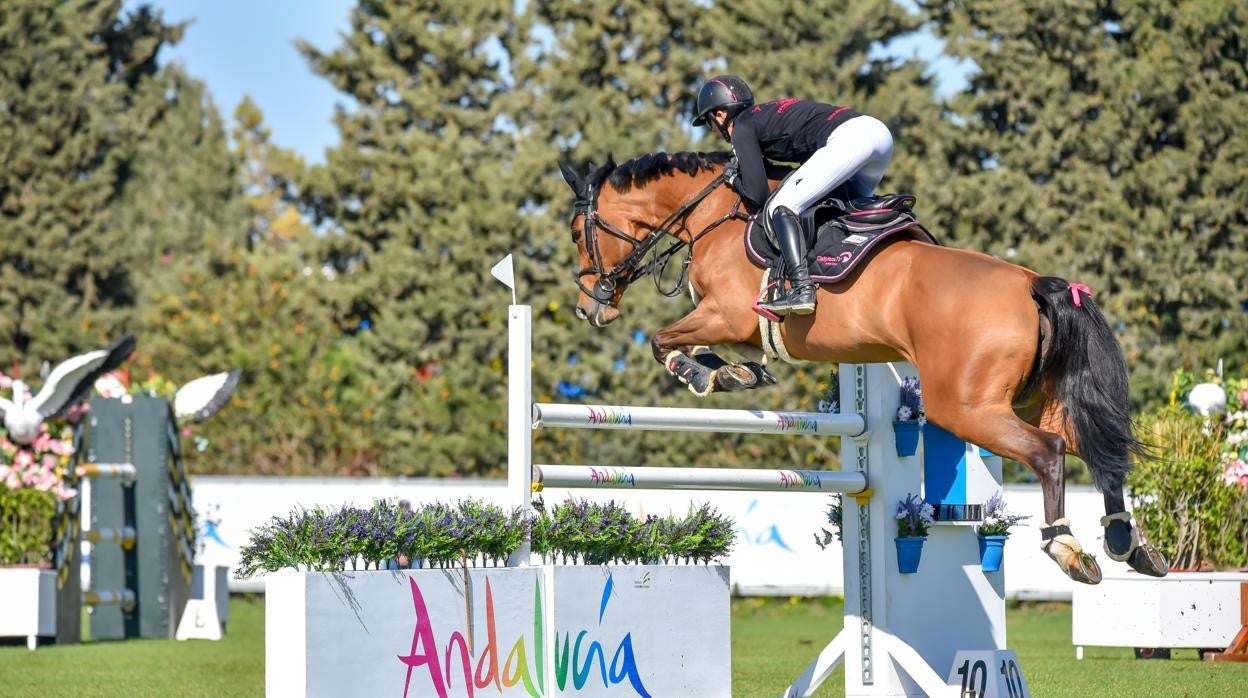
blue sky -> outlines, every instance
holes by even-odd
[[[352,0],[125,0],[129,9],[146,3],[163,11],[167,23],[193,20],[179,45],[162,53],[160,60],[181,62],[189,73],[205,81],[219,110],[228,120],[245,94],[260,106],[273,132],[273,142],[294,149],[310,161],[323,162],[323,150],[338,143],[337,129],[332,122],[335,103],[346,99],[325,80],[314,74],[293,45],[299,37],[324,50],[340,44],[340,32],[346,32]]]
[[[276,144],[296,150],[309,162],[324,162],[324,150],[337,144],[339,135],[332,121],[335,105],[347,100],[326,81],[313,73],[294,46],[295,39],[303,39],[322,49],[331,49],[340,43],[340,35],[347,30],[349,14],[356,0],[124,0],[129,9],[146,3],[162,10],[167,22],[192,21],[179,45],[162,53],[161,62],[175,61],[206,83],[218,108],[228,121],[244,95],[250,95],[263,111]],[[890,52],[907,57],[914,55],[930,60],[940,53],[941,44],[931,35],[907,39],[889,47]],[[968,69],[946,58],[935,62],[934,69],[942,82],[940,92],[947,93],[962,85]]]

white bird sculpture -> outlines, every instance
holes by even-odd
[[[241,372],[238,368],[231,371],[209,375],[190,381],[177,390],[174,399],[174,412],[179,421],[201,421],[213,415],[228,403],[238,384]]]
[[[46,420],[63,414],[69,407],[86,398],[98,377],[117,367],[135,350],[135,337],[128,333],[107,348],[73,357],[57,365],[51,372],[37,395],[32,398],[26,384],[19,380],[14,381],[12,387],[12,400],[0,398],[0,411],[10,438],[18,445],[29,445],[38,436],[40,425]]]

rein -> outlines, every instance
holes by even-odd
[[[617,287],[627,286],[646,274],[653,274],[656,287],[663,295],[671,297],[680,293],[686,282],[694,245],[701,238],[729,220],[749,218],[740,212],[741,198],[739,197],[729,213],[722,216],[685,242],[673,232],[674,226],[685,219],[708,196],[727,181],[722,172],[697,194],[670,214],[642,239],[634,238],[601,217],[597,211],[597,191],[590,187],[585,200],[575,202],[574,214],[584,215],[584,232],[586,248],[590,255],[591,265],[576,273],[576,283],[583,292],[603,305],[614,307]],[[632,246],[632,251],[609,271],[605,269],[598,240],[598,230],[624,241]],[[661,276],[669,261],[685,246],[690,247],[675,286],[666,291],[661,288]],[[677,239],[674,243],[658,253],[648,262],[642,264],[642,260],[668,236]],[[592,288],[586,286],[582,278],[587,275],[597,275],[598,279]]]

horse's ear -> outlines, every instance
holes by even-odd
[[[567,163],[560,163],[560,170],[565,180],[579,198],[584,192],[584,181]]]
[[[613,154],[608,154],[607,160],[604,164],[604,167],[610,170],[616,169],[616,164],[613,158]]]

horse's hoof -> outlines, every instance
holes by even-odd
[[[1099,584],[1102,580],[1102,572],[1094,556],[1084,552],[1074,554],[1073,559],[1069,560],[1065,572],[1073,581],[1091,585]]]
[[[1139,573],[1155,577],[1165,577],[1168,572],[1168,561],[1162,553],[1150,544],[1144,543],[1135,548],[1127,561],[1128,565]]]
[[[1041,529],[1044,539],[1041,547],[1058,565],[1064,573],[1074,581],[1087,584],[1098,584],[1102,579],[1102,572],[1094,556],[1085,552],[1077,539],[1071,534],[1068,519],[1062,518]]]
[[[756,380],[753,386],[755,388],[777,384],[778,380],[765,366],[753,361],[740,364],[754,374]]]
[[[714,371],[716,389],[724,391],[734,391],[755,388],[759,378],[747,367],[733,364],[722,367]]]

